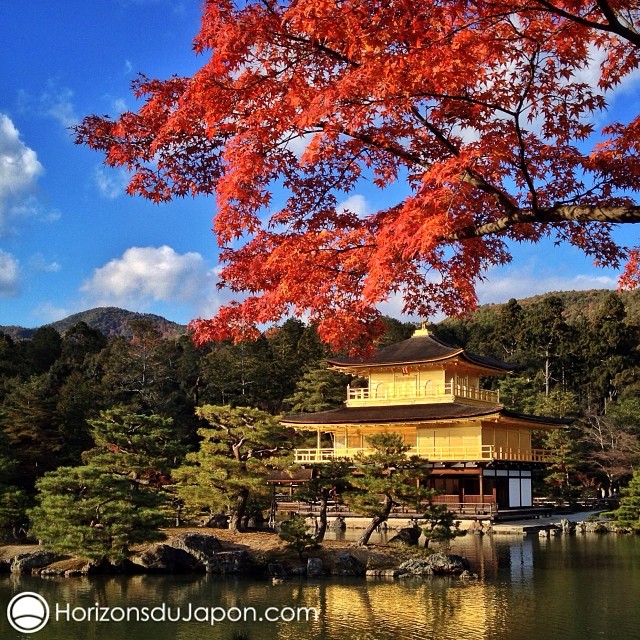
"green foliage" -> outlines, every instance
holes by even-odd
[[[22,489],[15,486],[14,481],[18,465],[10,456],[7,442],[4,436],[0,431],[0,539],[7,538],[20,539],[26,532],[26,510],[29,505],[28,494]]]
[[[629,327],[625,322],[626,312],[623,302],[618,294],[611,292],[601,303],[595,316],[589,326],[588,357],[594,364],[589,373],[589,385],[592,393],[596,394],[598,400],[602,399],[603,404],[610,402],[618,396],[624,372],[633,366],[632,346],[637,345],[637,328]]]
[[[523,330],[525,313],[518,301],[512,298],[500,310],[496,315],[495,338],[494,352],[501,353],[501,356],[510,361],[518,361],[519,357],[524,349],[524,339]]]
[[[113,339],[101,355],[102,383],[106,388],[110,397],[119,405],[126,406],[133,412],[159,412],[164,411],[175,387],[172,356],[174,352],[173,345],[165,340],[153,324],[143,320],[131,321],[132,338],[128,340],[124,338]]]
[[[466,531],[461,531],[459,527],[460,523],[455,520],[455,514],[451,511],[443,504],[434,504],[432,500],[429,500],[429,506],[422,516],[425,522],[421,524],[422,533],[425,537],[425,547],[428,548],[431,543],[438,543],[444,547],[448,547],[451,541],[457,537],[466,535]]]
[[[51,378],[46,374],[41,374],[16,385],[5,399],[0,416],[0,422],[9,445],[12,456],[18,465],[16,475],[21,486],[28,490],[32,489],[36,478],[56,466],[58,459],[63,456],[64,440],[56,409],[55,389],[51,386]]]
[[[64,334],[61,351],[61,359],[69,365],[73,365],[77,368],[83,367],[87,362],[91,356],[98,353],[107,346],[108,342],[106,336],[95,329],[90,327],[83,320],[70,327]]]
[[[83,454],[84,465],[76,467],[61,467],[48,473],[37,481],[37,506],[29,512],[32,523],[31,532],[47,546],[57,551],[74,553],[92,559],[107,558],[115,562],[121,561],[129,555],[131,546],[138,543],[163,539],[158,527],[167,523],[169,496],[165,490],[171,468],[175,463],[180,450],[171,437],[170,420],[158,417],[131,414],[119,409],[101,413],[100,417],[92,422],[95,448]]]
[[[97,467],[87,465],[78,467],[61,467],[47,474],[38,481],[38,504],[29,514],[32,521],[31,533],[49,548],[62,553],[72,553],[91,559],[107,558],[117,563],[129,555],[131,545],[164,539],[159,527],[166,522],[163,496],[128,477],[107,472]]]
[[[124,409],[118,408],[103,412],[98,418],[91,420],[93,440],[96,446],[82,455],[85,462],[114,474],[132,477],[151,486],[159,487],[167,483],[170,469],[175,468],[184,455],[184,451],[175,438],[170,419],[155,415],[150,416],[130,413]]]
[[[297,382],[294,393],[284,401],[291,404],[290,412],[294,413],[315,412],[327,410],[341,406],[344,402],[348,380],[347,376],[331,370],[325,365],[321,364],[305,372],[301,379]]]
[[[640,437],[640,397],[636,395],[622,396],[614,403],[609,405],[607,409],[607,416],[614,421],[617,426],[626,430],[637,437]]]
[[[359,540],[358,545],[366,545],[375,528],[387,520],[394,506],[405,504],[416,506],[432,492],[419,486],[420,480],[424,479],[428,473],[425,461],[415,456],[406,456],[409,446],[404,443],[401,435],[393,433],[371,435],[365,439],[373,450],[369,455],[360,455],[354,460],[355,470],[350,480],[351,490],[345,494],[345,500],[353,511],[371,517],[371,522]]]
[[[501,403],[513,410],[530,414],[534,412],[538,396],[539,395],[532,380],[519,377],[507,377],[498,382]]]
[[[190,511],[196,513],[204,510],[213,513],[221,511],[231,515],[230,528],[237,530],[242,528],[249,497],[266,507],[270,503],[271,493],[266,483],[267,476],[275,469],[285,467],[290,461],[287,456],[294,444],[289,431],[280,425],[278,418],[255,408],[206,405],[197,409],[198,416],[208,422],[210,427],[198,430],[201,440],[199,450],[188,454],[184,465],[175,470],[174,477],[177,482],[176,493]]]
[[[620,527],[630,529],[636,532],[640,532],[640,471],[635,471],[628,487],[621,491],[622,496],[620,502],[619,508],[611,513]]]
[[[581,461],[581,457],[576,430],[569,428],[550,431],[545,434],[545,446],[553,452],[553,459],[548,469],[545,479],[551,497],[571,503],[579,496],[579,481],[577,475]]]
[[[296,551],[302,561],[304,552],[317,547],[318,545],[314,535],[309,532],[309,528],[304,517],[296,514],[291,519],[283,521],[280,525],[279,536],[285,542],[287,547]]]
[[[30,505],[28,494],[23,490],[13,485],[8,485],[0,484],[0,531],[2,534],[0,538],[19,540],[25,537],[27,526],[26,510]]]
[[[577,396],[574,392],[555,389],[549,395],[541,394],[537,395],[535,403],[531,412],[535,415],[564,418],[571,417],[577,417],[580,412],[579,404]]]
[[[325,354],[314,327],[306,326],[299,321],[291,319],[280,326],[271,328],[257,340],[237,343],[223,342],[213,344],[202,362],[203,402],[208,404],[253,406],[274,412],[280,411],[284,400],[293,394],[297,383],[305,371],[319,361]]]
[[[53,327],[45,326],[36,330],[31,340],[24,345],[27,352],[27,356],[31,362],[35,374],[45,373],[61,355],[62,349],[62,340],[60,334]]]
[[[93,447],[92,424],[102,410],[124,403],[133,414],[150,414],[174,419],[168,431],[194,451],[199,447],[201,419],[195,416],[194,407],[205,404],[259,407],[269,413],[323,410],[343,403],[345,378],[318,365],[327,353],[313,328],[294,319],[266,331],[257,343],[219,343],[197,350],[186,334],[176,338],[178,328],[151,316],[129,326],[131,316],[122,310],[102,309],[55,326],[29,333],[35,340],[15,339],[0,333],[0,428],[10,443],[2,458],[10,471],[0,483],[7,507],[5,522],[21,528],[23,503],[32,499],[36,479],[58,466],[82,465],[81,453]],[[554,496],[571,499],[586,487],[612,493],[626,482],[640,461],[640,342],[637,326],[640,321],[640,292],[585,291],[568,292],[483,307],[465,318],[450,319],[432,327],[437,336],[479,353],[518,363],[519,369],[499,382],[501,403],[514,410],[549,416],[580,416],[571,433],[573,453],[560,441],[556,462],[551,467],[547,485]],[[202,499],[187,501],[186,512],[207,509],[234,511],[233,494],[216,491],[216,500],[210,496],[206,478],[191,489],[191,496],[202,492]],[[381,343],[405,339],[412,333],[415,325],[385,318],[388,331]],[[261,509],[272,497],[257,487],[258,479],[245,508]],[[317,486],[316,500],[332,487]],[[107,336],[90,327],[96,321]],[[267,466],[279,466],[275,458]]]
[[[301,500],[317,503],[318,509],[318,527],[314,535],[314,540],[321,543],[324,538],[327,527],[327,513],[329,500],[339,501],[341,495],[349,485],[352,475],[353,465],[348,459],[335,459],[330,461],[312,466],[313,475],[311,479],[301,484],[296,491],[296,497]]]

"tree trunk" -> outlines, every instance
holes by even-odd
[[[366,546],[368,543],[371,536],[378,526],[387,521],[388,518],[394,503],[390,496],[385,495],[383,506],[383,510],[378,514],[374,516],[362,535],[356,543],[356,546]]]
[[[550,370],[550,356],[548,348],[545,353],[545,371],[544,375],[545,379],[545,397],[549,398],[550,392],[550,383],[551,379]]]
[[[243,530],[242,522],[245,514],[249,493],[248,489],[241,489],[236,498],[236,504],[235,509],[231,516],[229,523],[229,529],[235,532],[239,532]]]
[[[329,496],[328,490],[323,490],[320,496],[319,526],[314,537],[314,542],[320,543],[323,541],[327,528],[327,512]]]

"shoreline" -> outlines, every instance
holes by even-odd
[[[372,544],[359,548],[349,541],[325,540],[319,547],[305,551],[302,559],[281,540],[276,532],[265,530],[236,533],[227,529],[176,528],[163,530],[167,536],[164,541],[136,547],[128,559],[115,565],[107,561],[91,561],[84,558],[50,552],[38,544],[22,545],[0,545],[0,573],[61,577],[119,574],[127,575],[205,573],[223,575],[246,575],[280,581],[291,577],[356,576],[371,578],[396,578],[406,576],[454,575],[469,578],[474,577],[465,558],[440,551],[396,544]]]
[[[352,576],[396,578],[405,576],[450,575],[475,578],[466,559],[438,548],[426,549],[422,546],[382,541],[358,548],[353,539],[325,539],[320,546],[307,549],[302,560],[273,530],[267,529],[236,532],[226,529],[195,527],[164,528],[165,540],[135,547],[128,559],[118,564],[51,552],[39,544],[0,544],[0,573],[35,575],[43,577],[68,577],[94,575],[115,575],[208,573],[222,575],[244,575],[282,580],[291,577]],[[582,512],[560,517],[517,521],[489,526],[479,523],[466,529],[468,535],[528,536],[533,535],[541,537],[591,533],[625,533],[612,522],[598,519],[596,512]],[[390,535],[399,533],[403,529],[395,523],[384,530]],[[346,529],[351,532],[358,529],[352,525]]]

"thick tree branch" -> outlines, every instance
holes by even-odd
[[[573,14],[558,7],[551,2],[544,0],[535,0],[535,3],[542,6],[550,12],[576,23],[596,30],[614,33],[627,40],[636,46],[640,46],[640,33],[632,29],[621,23],[615,11],[606,0],[597,0],[597,4],[604,16],[608,20],[608,24],[591,20],[577,14]]]
[[[481,237],[492,234],[500,234],[517,225],[537,223],[548,224],[572,221],[577,222],[619,223],[640,223],[640,205],[618,206],[586,205],[560,205],[543,209],[536,211],[523,209],[482,225],[464,227],[443,239],[450,241],[462,240]]]

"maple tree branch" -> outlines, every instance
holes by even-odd
[[[470,95],[433,92],[418,92],[409,96],[412,98],[442,100],[449,100],[453,102],[462,102],[486,108],[513,117],[517,114],[514,111],[497,103],[481,100]]]
[[[325,43],[316,38],[310,38],[283,31],[275,35],[280,36],[295,43],[307,45],[326,55],[334,60],[356,68],[360,67],[360,63],[352,59],[338,51],[330,47]],[[282,25],[286,27],[287,25]]]
[[[601,23],[569,12],[555,5],[547,0],[535,0],[536,4],[539,4],[550,12],[589,28],[614,33],[627,40],[636,46],[640,46],[640,34],[636,31],[628,27],[621,23],[616,12],[606,0],[595,0],[598,6],[607,20],[608,24]]]
[[[490,196],[510,214],[515,214],[519,211],[517,206],[508,194],[501,189],[491,183],[471,167],[467,167],[462,177],[463,181],[474,186]],[[426,118],[422,115],[416,107],[412,107],[412,112],[415,116],[447,149],[455,157],[459,157],[459,150],[448,138],[441,130],[436,127]]]
[[[528,167],[527,162],[526,146],[520,122],[520,117],[523,111],[526,99],[530,92],[533,85],[539,52],[539,47],[535,51],[529,58],[529,77],[521,94],[514,118],[514,125],[516,134],[518,141],[518,153],[520,169],[523,175],[530,193],[533,211],[538,209],[538,200],[536,188]]]
[[[640,205],[618,206],[586,205],[557,205],[552,207],[541,208],[537,210],[523,209],[487,223],[476,226],[465,226],[442,239],[449,241],[456,241],[480,237],[493,234],[500,234],[517,225],[534,223],[551,224],[571,221],[576,222],[621,223],[640,223]]]
[[[428,168],[428,166],[420,156],[411,153],[402,147],[392,144],[388,141],[379,139],[369,134],[352,130],[344,126],[340,125],[335,129],[343,134],[377,149],[389,152],[391,154],[406,161],[406,162]]]

